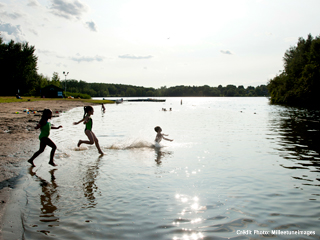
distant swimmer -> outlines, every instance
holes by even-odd
[[[99,142],[95,135],[92,131],[93,122],[91,116],[94,112],[94,110],[92,106],[85,106],[84,109],[84,114],[83,119],[77,122],[72,123],[75,125],[76,125],[82,122],[84,122],[85,126],[85,133],[87,136],[89,140],[79,140],[77,147],[81,147],[79,146],[84,143],[87,144],[91,144],[89,145],[95,144],[98,150],[98,151],[101,155],[104,154],[100,148]]]
[[[33,164],[34,159],[40,155],[45,149],[47,145],[51,147],[52,149],[51,151],[49,164],[53,166],[57,166],[54,162],[53,158],[57,147],[56,146],[53,141],[49,138],[50,130],[53,129],[57,129],[62,128],[62,126],[56,127],[52,126],[50,122],[47,121],[52,118],[52,111],[49,109],[44,109],[41,120],[39,122],[35,128],[36,129],[41,129],[41,132],[39,136],[40,143],[40,147],[38,151],[34,153],[34,155],[27,161],[33,166],[31,167],[35,167],[34,162]]]
[[[162,139],[169,141],[173,141],[173,140],[163,137],[165,136],[169,136],[166,134],[161,133],[162,131],[161,127],[157,126],[153,129],[157,132],[157,134],[155,140],[155,141],[158,145],[160,143]]]
[[[102,109],[103,113],[104,113],[106,109],[105,108],[104,104],[102,102]]]

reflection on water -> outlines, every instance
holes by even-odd
[[[71,123],[83,115],[83,108],[74,109],[59,118],[53,119],[53,123],[64,126],[63,131],[52,132],[52,138],[58,147],[56,158],[59,167],[52,169],[46,164],[49,152],[46,152],[37,159],[37,167],[28,169],[28,173],[21,185],[27,201],[20,211],[24,229],[23,239],[172,239],[176,240],[199,239],[262,239],[267,237],[275,239],[289,239],[280,231],[317,231],[313,234],[300,234],[288,237],[292,239],[316,239],[320,237],[319,226],[320,215],[319,206],[319,158],[319,112],[269,105],[267,99],[261,98],[184,98],[182,106],[179,99],[171,98],[165,103],[124,103],[120,105],[108,105],[105,113],[94,115],[94,131],[106,155],[98,157],[95,146],[89,146],[79,149],[75,147],[78,139],[84,135],[82,126],[73,126]],[[153,127],[159,124],[174,138],[174,142],[164,142],[161,148],[155,148],[153,140],[155,135]],[[173,108],[170,112],[161,111],[162,107]],[[96,113],[102,108],[97,106]]]
[[[276,124],[279,125],[277,129],[281,130],[279,132],[282,137],[282,145],[286,150],[291,152],[293,157],[307,155],[314,156],[318,156],[320,152],[320,146],[318,140],[320,136],[319,129],[320,131],[320,117],[319,112],[313,111],[304,110],[288,109],[288,110],[280,112]]]
[[[283,108],[275,115],[273,115],[270,121],[271,123],[272,135],[276,136],[276,141],[278,145],[277,150],[280,156],[289,161],[287,161],[280,164],[284,168],[293,170],[302,169],[308,170],[309,174],[301,175],[295,175],[299,172],[293,173],[293,178],[304,181],[303,185],[309,185],[320,186],[320,178],[313,173],[320,172],[320,146],[319,142],[320,138],[320,112],[313,110],[307,110],[291,108]]]
[[[56,183],[54,174],[57,169],[53,169],[49,171],[50,177],[50,182],[44,179],[37,175],[36,171],[33,171],[33,167],[29,167],[29,174],[34,178],[37,183],[38,181],[42,192],[40,196],[41,209],[41,213],[39,216],[39,221],[44,223],[48,223],[47,227],[59,226],[58,221],[59,223],[59,219],[55,214],[55,213],[58,209],[56,205],[59,201],[60,197],[58,190],[58,186]],[[38,231],[47,235],[47,234],[51,232],[47,230],[38,230]],[[38,225],[33,225],[34,229],[38,227]]]
[[[199,198],[195,196],[196,197],[192,197],[182,194],[176,194],[175,197],[178,202],[179,205],[182,205],[182,210],[178,214],[178,218],[174,219],[173,223],[172,224],[177,227],[182,229],[181,230],[181,237],[175,236],[173,238],[174,240],[177,239],[203,239],[204,237],[203,233],[197,229],[199,224],[201,223],[203,219],[198,215],[202,213],[206,210],[206,206],[200,206],[199,203]]]
[[[92,165],[88,165],[88,167],[81,181],[83,184],[83,190],[85,198],[87,198],[88,202],[89,203],[84,206],[87,208],[94,208],[97,203],[95,201],[96,197],[95,196],[96,194],[100,194],[99,189],[95,181],[97,179],[99,172],[99,164],[101,159],[101,155]]]
[[[155,157],[156,155],[155,162],[159,165],[163,164],[162,163],[162,159],[164,158],[167,158],[168,156],[174,154],[170,151],[166,151],[162,149],[164,148],[160,148],[156,147],[154,148],[155,150]]]

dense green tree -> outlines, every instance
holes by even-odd
[[[50,84],[50,80],[49,78],[44,76],[45,75],[40,74],[35,77],[35,82],[33,86],[33,89],[29,91],[29,94],[34,96],[38,96],[41,95],[41,89]]]
[[[126,89],[126,96],[131,97],[136,96],[136,90],[132,87],[130,87]]]
[[[2,83],[5,87],[1,88],[0,93],[2,95],[14,95],[19,92],[20,94],[24,94],[34,90],[34,86],[37,81],[37,58],[34,53],[35,49],[34,46],[29,46],[28,42],[22,43],[16,43],[12,40],[5,44],[0,36],[0,68]]]
[[[213,88],[211,90],[211,95],[209,96],[216,96],[214,97],[220,96],[220,93],[217,87]]]
[[[313,107],[320,108],[318,103],[320,99],[319,95],[320,87],[320,37],[313,38],[311,34],[309,34],[307,39],[299,38],[297,45],[289,48],[285,53],[283,58],[284,62],[284,69],[281,74],[270,80],[268,85],[268,89],[270,93],[272,103],[277,103],[293,105],[298,105],[308,107]]]
[[[237,92],[237,87],[234,85],[227,85],[225,93],[226,96],[232,97],[238,95]]]
[[[117,89],[114,85],[110,85],[108,86],[109,94],[112,95],[116,95],[117,93]]]
[[[237,90],[239,95],[241,96],[245,94],[245,89],[243,85],[239,85],[241,86],[238,86]]]
[[[60,81],[60,78],[58,73],[56,72],[54,72],[52,78],[50,79],[52,80],[47,83],[50,84],[51,84],[61,88],[63,87]]]

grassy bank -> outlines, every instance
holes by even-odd
[[[111,104],[116,102],[109,100],[101,100],[83,99],[75,99],[57,98],[49,98],[31,97],[22,97],[22,99],[17,99],[16,97],[6,96],[1,96],[0,99],[0,103],[20,102],[24,102],[43,101],[50,101],[54,100],[65,101],[78,101],[85,102],[91,104]]]

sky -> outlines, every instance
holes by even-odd
[[[68,79],[82,80],[88,82],[111,83],[158,88],[164,86],[168,87],[180,85],[191,86],[208,85],[214,87],[219,85],[254,86],[265,84],[283,70],[283,57],[286,50],[295,45],[300,37],[306,39],[309,33],[314,37],[320,36],[320,0],[160,0],[7,0],[0,0],[0,32],[4,41],[27,42],[36,48],[35,54],[38,58],[38,73],[51,78],[54,72],[58,73],[61,80]],[[70,72],[66,77],[62,72]]]

